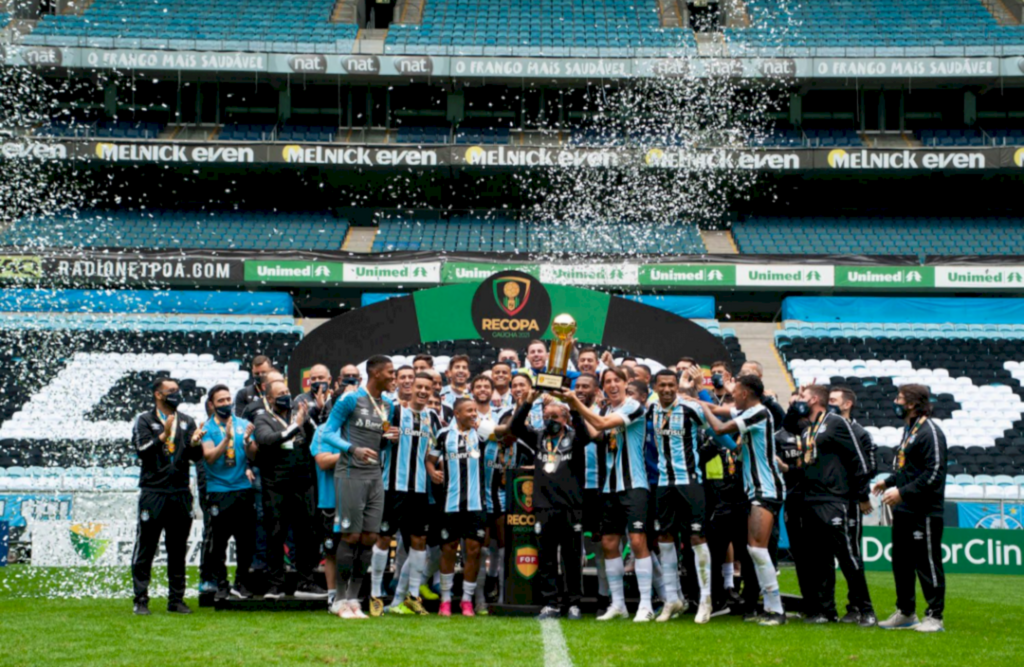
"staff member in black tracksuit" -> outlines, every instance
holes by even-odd
[[[835,600],[835,574],[833,558],[837,559],[847,582],[853,604],[860,612],[859,626],[870,627],[877,624],[867,586],[862,563],[858,561],[849,531],[848,512],[849,497],[854,494],[861,503],[869,500],[869,479],[866,465],[850,424],[839,415],[827,410],[829,390],[823,385],[810,385],[801,389],[801,401],[807,404],[810,423],[803,435],[803,499],[806,507],[802,513],[807,537],[813,535],[817,545],[805,553],[810,570],[811,591],[802,590],[808,609],[804,623],[826,623],[838,621]]]
[[[893,474],[875,484],[872,491],[877,495],[882,494],[882,503],[892,508],[892,565],[897,598],[897,610],[878,626],[888,629],[915,629],[921,632],[936,632],[944,630],[945,579],[942,561],[943,508],[946,471],[946,439],[944,433],[931,421],[930,391],[924,385],[908,384],[901,387],[895,402],[895,411],[906,423],[902,441],[894,461]],[[925,619],[919,622],[916,613],[915,572],[928,606]]]
[[[273,369],[269,358],[264,355],[257,355],[252,362],[252,382],[241,389],[237,392],[234,401],[234,414],[239,417],[244,417],[243,413],[246,407],[254,400],[264,395],[264,381],[266,374]]]
[[[168,612],[188,614],[192,611],[183,601],[186,585],[186,562],[187,542],[192,522],[192,495],[189,489],[189,471],[191,463],[201,460],[203,451],[200,442],[205,432],[197,429],[194,420],[176,410],[183,400],[177,382],[167,377],[155,380],[152,388],[155,400],[155,410],[138,415],[133,426],[132,442],[140,461],[140,480],[139,513],[136,542],[132,559],[132,571],[134,594],[134,614],[150,615],[148,593],[153,559],[157,553],[161,532],[165,534],[169,591]]]
[[[267,535],[268,590],[264,595],[264,599],[275,600],[283,597],[285,585],[283,551],[288,528],[291,527],[297,553],[296,567],[300,580],[295,591],[295,597],[301,599],[327,599],[327,591],[318,586],[311,577],[319,559],[313,525],[313,499],[312,462],[309,448],[305,440],[304,427],[308,414],[305,404],[300,404],[293,412],[290,392],[283,381],[274,381],[268,386],[266,397],[272,410],[257,415],[254,426],[255,458],[263,477],[264,518]]]
[[[828,409],[848,420],[855,435],[867,468],[868,477],[873,478],[877,471],[877,448],[870,435],[856,420],[852,419],[852,411],[856,404],[856,395],[849,387],[834,386],[830,388]],[[863,565],[863,556],[861,550],[863,531],[863,515],[873,512],[870,501],[862,502],[853,494],[849,500],[849,511],[848,518],[851,536],[858,561]],[[861,611],[857,609],[852,600],[848,600],[846,615],[839,620],[844,623],[856,623],[860,621]]]
[[[284,375],[276,369],[272,368],[266,373],[261,375],[260,383],[258,386],[260,390],[258,394],[251,400],[246,405],[239,416],[250,423],[254,423],[257,416],[265,412],[272,412],[272,406],[267,395],[271,383],[284,380]]]
[[[558,603],[558,555],[561,548],[566,598],[567,616],[571,621],[583,618],[579,606],[582,595],[582,565],[580,556],[583,548],[583,499],[581,482],[585,473],[585,447],[590,441],[589,433],[579,414],[571,411],[566,404],[552,401],[545,405],[543,411],[543,430],[536,430],[528,425],[532,404],[542,395],[535,389],[517,410],[510,427],[510,433],[534,448],[534,504],[539,530],[539,560],[540,596],[544,604],[538,619],[560,618],[561,612]]]

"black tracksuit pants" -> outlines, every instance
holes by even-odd
[[[801,512],[803,519],[801,542],[808,546],[799,557],[810,565],[808,574],[810,578],[801,580],[810,587],[810,591],[802,590],[810,614],[821,613],[831,617],[837,615],[835,599],[835,573],[834,564],[837,560],[848,585],[850,605],[863,613],[874,612],[867,586],[863,567],[849,531],[848,512],[848,501],[832,502],[807,502]]]
[[[559,548],[561,548],[561,559],[564,578],[562,588],[565,594],[562,601],[564,607],[579,606],[582,595],[582,508],[559,508],[543,509],[537,508],[536,519],[540,525],[539,544],[539,593],[544,606],[559,606]]]
[[[228,586],[226,562],[226,552],[230,538],[234,536],[235,542],[236,560],[235,585],[246,583],[255,548],[256,513],[254,503],[254,493],[251,489],[226,492],[211,492],[207,494],[207,514],[210,518],[209,536],[205,544],[207,551],[205,555],[206,568],[210,581],[215,581],[220,589],[224,589]]]
[[[945,580],[941,549],[943,530],[943,518],[939,516],[927,516],[904,511],[894,511],[892,530],[892,567],[895,583],[898,609],[906,616],[916,613],[916,580],[920,581],[922,593],[928,605],[927,614],[939,620],[943,618],[945,598]]]
[[[300,579],[310,582],[319,558],[319,550],[316,537],[318,531],[313,526],[313,516],[312,487],[304,487],[298,484],[269,485],[264,479],[263,490],[264,520],[267,537],[267,586],[283,589],[285,585],[284,548],[290,526],[298,554],[293,555],[293,562]]]
[[[149,603],[148,592],[153,561],[158,552],[161,533],[163,532],[167,559],[169,593],[168,604],[183,601],[186,588],[186,566],[187,544],[192,522],[192,494],[186,490],[164,493],[147,490],[141,490],[139,498],[139,511],[136,538],[132,559],[132,574],[135,603]]]

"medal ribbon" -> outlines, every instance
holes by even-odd
[[[905,434],[900,446],[896,459],[897,469],[903,469],[905,462],[905,448],[918,432],[926,419],[926,415],[920,415],[911,428],[905,430]]]

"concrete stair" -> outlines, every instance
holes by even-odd
[[[981,0],[982,5],[986,8],[1000,26],[1019,26],[1022,22],[1016,17],[1021,13],[1019,0]],[[1016,3],[1018,10],[1017,15],[1008,7],[1007,3]]]
[[[783,406],[787,406],[792,389],[791,380],[774,345],[774,334],[778,327],[773,323],[729,323],[721,319],[723,325],[733,329],[748,360],[759,361],[764,367],[763,381],[765,388],[774,392]]]
[[[351,227],[342,246],[343,251],[358,253],[370,253],[378,230],[376,227]]]
[[[701,230],[700,233],[708,254],[734,255],[739,253],[738,252],[730,232],[726,231]]]

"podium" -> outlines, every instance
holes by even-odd
[[[539,543],[535,527],[536,521],[533,504],[533,492],[534,478],[532,469],[517,468],[506,471],[506,512],[504,525],[505,555],[505,595],[498,604],[489,606],[492,614],[509,616],[536,615],[539,611],[536,575],[539,567]]]

